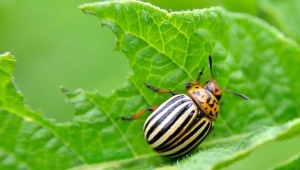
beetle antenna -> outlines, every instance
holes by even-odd
[[[224,90],[231,93],[236,95],[244,99],[245,100],[249,100],[249,98],[245,95],[231,90],[224,88],[222,89]]]
[[[212,79],[214,80],[214,78],[212,70],[212,56],[210,55],[208,56],[209,58],[210,71]]]

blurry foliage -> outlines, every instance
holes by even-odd
[[[114,36],[108,28],[100,29],[99,24],[96,18],[86,17],[77,7],[86,2],[92,2],[87,0],[63,1],[59,2],[55,1],[40,1],[32,0],[26,1],[0,0],[0,54],[8,51],[12,52],[17,58],[16,69],[14,73],[17,85],[25,96],[26,103],[32,108],[36,110],[40,110],[46,116],[62,121],[71,120],[73,110],[71,105],[64,103],[64,98],[59,88],[63,86],[73,89],[81,88],[92,91],[99,90],[102,94],[107,95],[111,94],[112,90],[121,86],[126,79],[129,69],[128,62],[122,53],[114,51],[115,41]]]
[[[121,87],[128,75],[129,69],[128,62],[122,53],[118,52],[114,52],[115,41],[114,36],[108,28],[101,29],[96,19],[82,14],[77,7],[83,3],[92,2],[84,0],[55,2],[56,1],[31,1],[0,0],[0,54],[6,51],[10,51],[17,57],[16,68],[14,74],[16,83],[19,88],[25,97],[25,101],[33,110],[42,110],[41,113],[48,117],[61,121],[71,120],[73,116],[73,110],[71,106],[63,102],[63,96],[59,91],[59,86],[63,85],[72,89],[82,88],[86,90],[93,91],[97,89],[101,94],[108,95],[112,93],[112,90]],[[191,0],[186,1],[179,0],[175,1],[150,1],[155,5],[171,11],[201,8],[216,6],[222,6],[228,10],[246,13],[260,18],[266,21],[280,30],[287,36],[299,42],[300,38],[298,30],[300,26],[297,21],[300,16],[300,3],[295,0],[282,1],[278,0],[253,1],[215,0],[216,1],[204,0],[201,1]],[[262,152],[275,152],[274,149],[283,148],[291,146],[298,146],[296,142],[296,144],[285,143],[275,147],[268,149]],[[259,154],[262,158],[267,159],[262,154]],[[74,166],[79,162],[73,161]],[[232,167],[239,167],[235,163]],[[293,81],[299,82],[299,78]],[[248,164],[242,164],[242,168]]]

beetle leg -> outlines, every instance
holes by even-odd
[[[199,82],[193,81],[195,82],[188,82],[186,85],[186,89],[189,90],[191,86],[191,84],[195,85],[199,85]]]
[[[142,110],[136,114],[132,115],[134,116],[128,116],[130,117],[122,116],[115,119],[119,120],[117,119],[126,120],[134,120],[138,118],[147,111],[154,111],[159,107],[157,106],[152,106],[147,108]]]
[[[200,83],[200,79],[204,71],[204,68],[203,68],[199,71],[197,79],[198,85]]]
[[[153,87],[152,85],[145,83],[144,83],[146,86],[147,87],[151,90],[155,91],[153,92],[164,93],[171,93],[173,96],[177,94],[175,91],[162,89]]]
[[[204,68],[200,70],[198,74],[197,80],[195,81],[188,82],[186,85],[186,89],[189,90],[192,84],[195,85],[199,85],[200,83],[200,79],[204,71]]]

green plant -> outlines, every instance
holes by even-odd
[[[118,38],[117,49],[125,53],[129,61],[132,73],[124,87],[115,91],[110,97],[104,97],[95,92],[89,92],[82,90],[72,91],[62,87],[63,92],[75,108],[75,116],[74,121],[66,123],[58,123],[45,119],[37,112],[31,110],[24,105],[22,96],[16,89],[11,76],[15,60],[8,52],[0,57],[0,115],[1,127],[0,136],[7,140],[0,140],[0,169],[60,169],[74,167],[80,169],[90,169],[104,167],[117,169],[121,168],[130,169],[144,168],[179,169],[185,168],[196,169],[200,168],[217,169],[225,166],[244,157],[257,147],[269,141],[289,139],[299,134],[300,129],[299,110],[296,103],[300,103],[299,97],[300,92],[297,74],[300,69],[296,67],[300,62],[297,57],[300,52],[298,44],[286,38],[278,31],[264,22],[248,15],[229,12],[221,8],[213,8],[198,10],[178,12],[167,12],[149,4],[133,1],[110,1],[84,5],[80,7],[84,12],[96,15],[100,20],[102,24],[111,28]],[[144,87],[143,82],[148,82],[158,87],[184,92],[184,84],[190,80],[194,80],[199,70],[207,65],[207,57],[210,53],[214,58],[214,65],[215,77],[221,86],[241,92],[249,96],[250,100],[246,102],[230,94],[223,94],[220,117],[216,122],[214,132],[198,149],[195,153],[176,163],[155,154],[145,143],[142,134],[142,127],[146,115],[133,122],[126,122],[116,121],[115,118],[122,115],[130,115],[150,105],[157,105],[164,101],[169,96],[156,94]],[[290,162],[299,162],[298,156]],[[281,164],[283,168],[291,164]],[[209,75],[206,71],[204,77]]]

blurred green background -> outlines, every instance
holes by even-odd
[[[45,117],[56,119],[58,121],[66,121],[71,120],[73,116],[73,112],[71,104],[65,102],[64,97],[60,92],[60,87],[63,86],[73,90],[80,88],[90,91],[98,91],[104,95],[110,95],[114,89],[120,88],[126,80],[130,69],[128,63],[124,54],[114,50],[116,41],[113,32],[106,27],[101,28],[97,18],[82,13],[78,8],[79,5],[90,2],[97,2],[92,0],[50,1],[28,0],[24,1],[18,0],[0,0],[0,52],[1,54],[7,51],[11,52],[17,58],[16,69],[14,73],[16,83],[19,89],[25,97],[25,101],[31,109],[41,111]],[[256,151],[249,157],[229,167],[228,169],[240,169],[244,167],[249,167],[259,169],[265,169],[279,160],[285,159],[299,151],[292,146],[299,148],[297,143],[300,143],[300,139],[297,138],[290,141],[280,142],[274,142],[264,146]],[[229,10],[243,12],[260,17],[264,16],[257,1],[251,0],[246,1],[224,0],[190,0],[186,1],[180,0],[173,1],[167,0],[164,1],[154,0],[150,3],[171,11],[189,9],[208,7],[218,5],[225,7]],[[266,17],[271,21],[270,16]],[[292,147],[282,147],[287,145]],[[275,24],[278,21],[273,20]]]
[[[125,55],[114,50],[115,42],[115,37],[111,31],[107,28],[101,28],[97,18],[86,15],[78,9],[78,6],[89,1],[85,0],[59,1],[48,1],[28,0],[24,1],[12,0],[0,0],[0,54],[8,50],[17,57],[15,76],[15,80],[19,88],[25,97],[26,102],[32,109],[41,111],[46,116],[62,121],[70,120],[72,116],[72,106],[64,101],[64,97],[60,92],[60,85],[72,89],[82,88],[91,91],[98,90],[105,95],[109,95],[113,89],[120,87],[125,80],[129,69]]]

